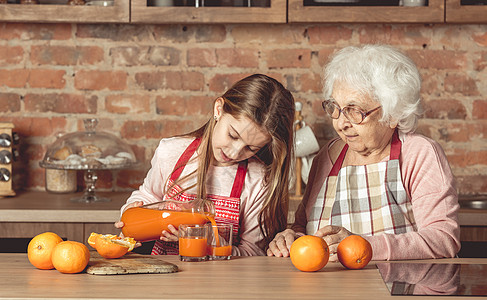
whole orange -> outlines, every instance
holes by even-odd
[[[83,244],[78,242],[72,241],[65,241],[58,244],[53,250],[51,259],[53,264],[56,269],[62,273],[78,273],[84,270],[89,263],[90,255],[88,248]]]
[[[367,240],[360,236],[356,235],[351,235],[344,239],[340,242],[337,248],[337,254],[338,258],[342,265],[349,269],[362,269],[369,263],[372,258],[372,248],[370,244]]]
[[[52,252],[56,245],[63,241],[56,233],[50,232],[46,232],[37,235],[29,242],[27,250],[28,258],[31,264],[40,269],[53,269],[54,267],[51,260],[51,256]]]
[[[292,262],[295,267],[301,271],[308,272],[312,272],[317,271],[323,268],[327,263],[329,259],[329,251],[327,243],[323,239],[319,237],[309,235],[305,235],[295,240],[291,246],[290,251],[290,257]]]

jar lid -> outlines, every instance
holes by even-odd
[[[98,123],[98,119],[84,119],[85,131],[66,134],[59,137],[53,144],[49,146],[43,159],[40,163],[41,167],[57,169],[70,169],[77,170],[100,169],[121,169],[135,166],[137,163],[134,153],[129,145],[114,135],[109,133],[96,131],[96,127]]]

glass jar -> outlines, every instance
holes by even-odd
[[[77,189],[77,175],[75,170],[67,170],[49,169],[45,169],[45,185],[46,191],[54,193],[74,193]]]
[[[122,232],[125,237],[131,237],[140,242],[159,239],[164,230],[168,231],[168,225],[173,225],[176,229],[182,224],[203,225],[209,222],[215,223],[214,219],[215,211],[213,203],[210,200],[196,199],[195,200],[186,202],[171,200],[166,200],[137,207],[132,207],[125,210],[122,215],[121,220],[124,224],[122,228]]]

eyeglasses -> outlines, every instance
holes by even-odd
[[[325,112],[327,112],[332,119],[339,119],[341,112],[351,123],[356,125],[362,123],[364,119],[372,113],[376,111],[382,107],[380,106],[366,112],[350,106],[347,106],[342,109],[332,100],[325,100],[322,102],[322,106]]]

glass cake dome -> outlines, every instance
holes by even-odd
[[[95,196],[95,184],[97,179],[96,170],[104,170],[127,169],[138,165],[135,155],[129,145],[114,135],[109,133],[96,131],[96,127],[98,123],[98,119],[84,119],[85,131],[65,134],[60,136],[53,144],[49,146],[43,159],[40,163],[40,166],[46,168],[46,177],[49,171],[58,170],[81,170],[85,171],[84,179],[86,184],[86,189],[84,197],[72,199],[73,201],[82,202],[109,201],[109,199]],[[46,178],[46,188],[47,190],[48,182],[48,178]]]

